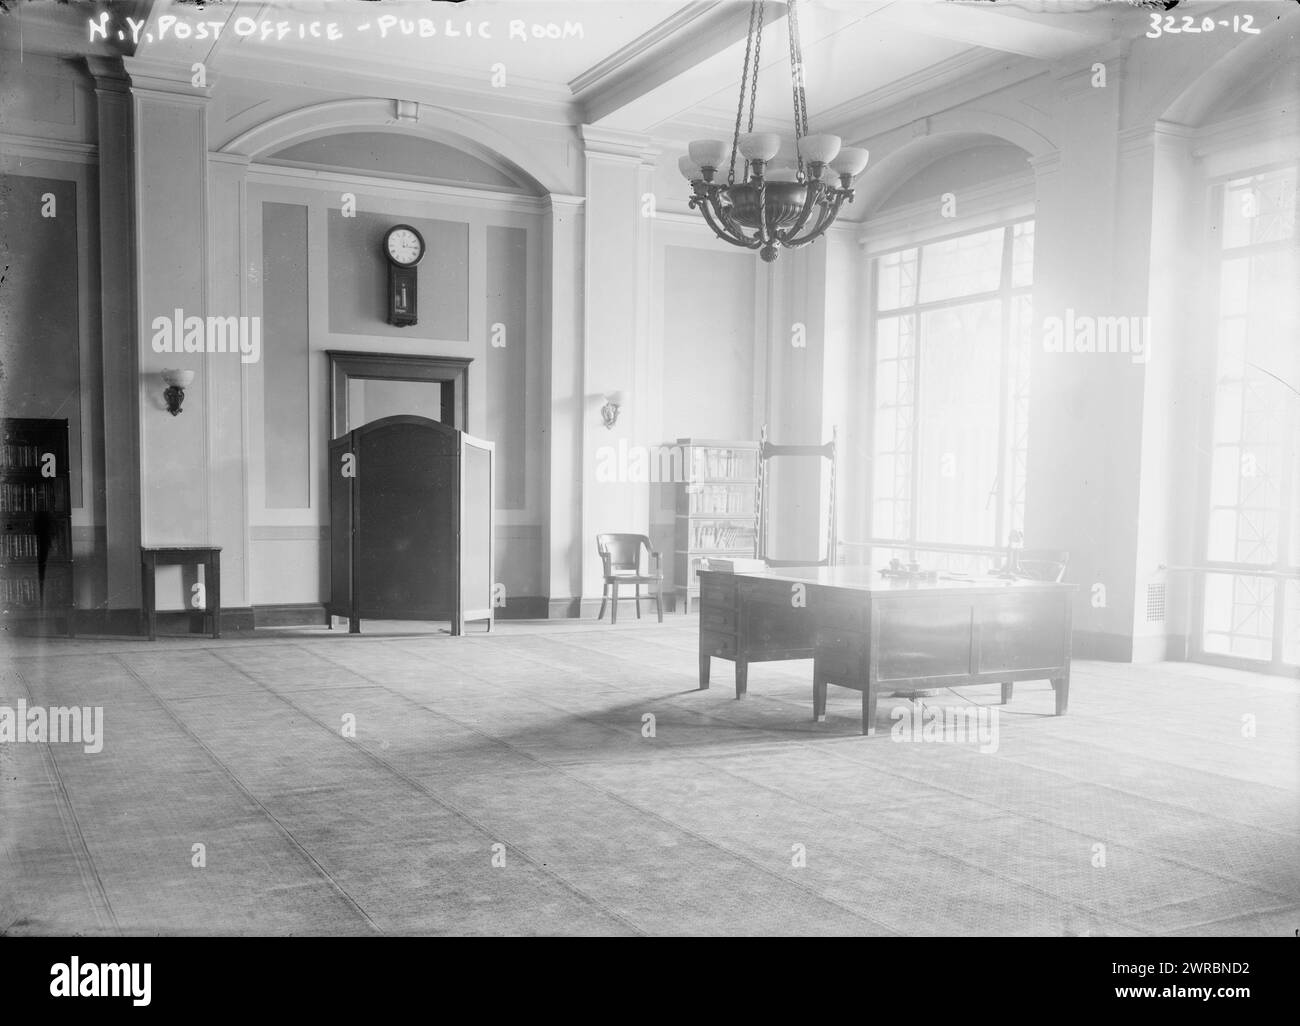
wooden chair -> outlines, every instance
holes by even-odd
[[[635,599],[637,619],[640,615],[641,585],[655,584],[654,597],[659,623],[663,622],[661,596],[663,576],[660,553],[652,549],[650,539],[646,535],[614,533],[597,534],[597,548],[603,564],[604,588],[598,620],[603,618],[607,604],[611,603],[611,625],[617,622],[617,604],[621,597]],[[641,574],[641,551],[643,547],[649,554],[649,573]],[[634,596],[619,596],[619,586],[631,583],[635,586]]]

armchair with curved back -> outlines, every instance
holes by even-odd
[[[659,622],[663,622],[661,595],[663,578],[660,553],[654,550],[647,535],[619,533],[602,533],[597,535],[597,545],[602,564],[604,586],[598,620],[603,618],[607,604],[611,605],[611,625],[617,622],[617,604],[620,599],[633,599],[636,604],[636,617],[640,618],[641,585],[655,584],[654,592],[643,597],[654,598]],[[641,555],[643,547],[649,557],[648,573],[642,573]],[[634,594],[619,596],[619,586],[629,584],[634,585]]]

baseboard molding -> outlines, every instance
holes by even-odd
[[[1133,649],[1132,662],[1137,663],[1150,663],[1168,661],[1188,661],[1189,639],[1183,635],[1156,635],[1154,636],[1138,636],[1133,639]]]
[[[580,617],[581,598],[548,598],[547,603],[547,619],[571,619]]]
[[[1103,632],[1074,630],[1072,634],[1071,656],[1075,659],[1089,659],[1127,663],[1133,661],[1133,637],[1129,635],[1122,635]]]
[[[141,637],[146,636],[140,609],[78,609],[75,618],[77,634]],[[203,613],[186,610],[159,610],[156,615],[157,630],[160,635],[192,635],[203,636]],[[221,628],[223,636],[253,632],[255,620],[253,607],[228,607],[221,610]]]
[[[319,603],[261,605],[254,607],[256,627],[322,626],[328,623],[326,605]],[[543,596],[519,596],[508,599],[506,605],[495,610],[495,618],[502,620],[548,619],[548,600]]]
[[[545,596],[509,596],[504,607],[500,607],[495,610],[495,618],[501,620],[528,620],[553,618],[551,611],[551,601]]]
[[[222,608],[222,635],[248,633],[258,628],[306,626],[323,626],[328,624],[326,606],[321,603],[287,603]],[[506,606],[496,609],[495,616],[500,620],[580,619],[595,621],[601,606],[601,598],[548,598],[544,596],[517,596],[507,599]],[[75,629],[78,634],[140,637],[145,634],[139,609],[78,609],[75,615]],[[202,634],[202,615],[186,610],[160,610],[157,614],[157,627],[160,634]],[[678,611],[679,604],[670,592],[663,596],[664,614]],[[635,607],[625,598],[620,604],[620,617],[635,617]],[[654,615],[653,599],[643,597],[642,616]],[[59,636],[61,624],[52,624],[44,633]]]
[[[548,619],[586,619],[595,621],[601,609],[602,601],[599,597],[593,598],[575,598],[548,599]],[[622,597],[620,603],[619,618],[629,617],[635,619],[635,606],[630,597]],[[665,593],[663,597],[663,611],[665,615],[677,611],[679,607],[671,593]],[[642,617],[655,615],[654,597],[642,595]],[[609,622],[610,614],[607,608],[604,622]]]
[[[306,603],[294,604],[272,604],[253,606],[255,627],[322,626],[327,623],[325,607],[319,603]]]

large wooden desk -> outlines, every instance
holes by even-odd
[[[749,662],[813,658],[813,717],[824,720],[828,683],[862,692],[862,733],[873,734],[880,691],[912,693],[933,688],[1000,683],[1003,703],[1009,701],[1016,680],[1047,679],[1053,684],[1057,716],[1067,712],[1073,585],[1034,581],[983,579],[929,582],[883,579],[873,567],[788,567],[745,575],[700,570],[700,688],[708,688],[712,657],[734,660],[737,698],[745,696]]]

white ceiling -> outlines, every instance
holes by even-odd
[[[557,117],[671,139],[729,132],[735,115],[750,6],[747,0],[472,0],[457,4],[422,0],[209,0],[204,10],[172,0],[127,0],[114,8],[148,15],[148,39],[135,48],[137,58],[184,63],[202,59],[221,76],[277,79],[276,69],[295,68],[299,79],[328,88],[345,78],[407,79],[490,96],[498,103],[524,100],[531,111],[551,108]],[[833,130],[959,77],[1012,60],[1052,62],[1096,47],[1119,35],[1141,35],[1150,16],[1129,4],[1022,0],[1013,8],[1003,3],[951,3],[944,0],[801,0],[798,11],[805,57],[810,121],[814,130]],[[84,5],[18,4],[18,15],[0,16],[0,47],[13,49],[21,23],[27,48],[87,52]],[[756,128],[782,130],[792,122],[785,4],[767,3]],[[166,18],[225,23],[218,42],[156,38]],[[232,28],[240,18],[292,25],[285,38],[239,37]],[[338,25],[336,40],[297,38],[296,25],[316,21]],[[533,38],[533,25],[570,27],[566,39]],[[418,33],[419,19],[432,19],[436,32],[430,39]],[[524,23],[528,41],[512,36],[511,24]],[[381,39],[379,18],[398,19]],[[507,88],[493,86],[493,74],[505,72]],[[401,32],[403,20],[418,29],[410,34]],[[485,22],[491,38],[479,35]]]
[[[283,40],[232,37],[223,48],[223,56],[322,60],[322,67],[381,67],[390,75],[396,68],[414,75],[446,75],[456,79],[479,80],[488,88],[495,65],[503,64],[508,77],[540,90],[568,92],[568,82],[602,59],[640,37],[686,4],[679,0],[638,0],[629,3],[610,0],[567,0],[563,3],[522,0],[471,0],[458,4],[420,0],[385,0],[381,4],[362,0],[238,0],[236,16],[249,16],[256,20],[317,19],[338,23],[341,38],[333,41],[296,38],[292,32]],[[555,25],[563,34],[566,23],[572,31],[558,39],[534,37],[533,27]],[[419,20],[432,21],[435,35],[421,37]],[[381,38],[380,18],[397,19]],[[511,31],[513,22],[523,24],[525,40]],[[403,23],[414,27],[410,34],[403,33]]]

